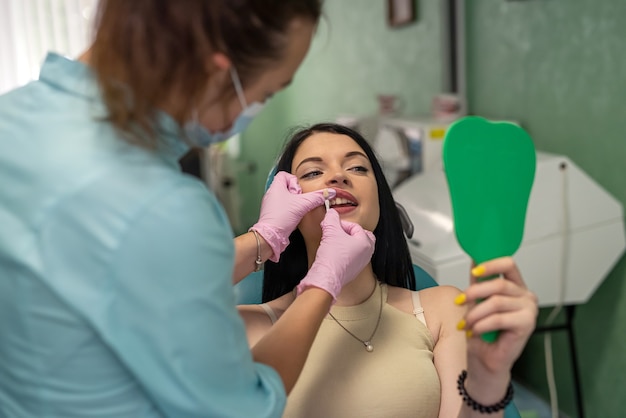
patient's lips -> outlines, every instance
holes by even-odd
[[[334,199],[330,199],[330,207],[334,208],[339,214],[344,214],[352,211],[358,206],[358,202],[355,197],[348,192],[340,189],[335,189],[337,193]]]

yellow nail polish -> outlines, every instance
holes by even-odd
[[[476,277],[479,277],[485,274],[486,270],[484,266],[482,265],[481,265],[474,267],[471,271],[472,275]]]
[[[463,319],[461,319],[456,326],[458,330],[462,330],[464,329],[466,325],[466,321]]]
[[[466,300],[466,295],[463,293],[462,293],[455,297],[454,302],[455,304],[460,305],[464,304]]]
[[[473,334],[474,333],[470,330],[467,330],[466,333],[466,337],[469,338],[467,339],[472,338]]]

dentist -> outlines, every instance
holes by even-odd
[[[374,251],[373,235],[354,224],[342,223],[333,209],[322,221],[323,239],[310,273],[298,289],[300,297],[250,353],[244,328],[235,306],[232,286],[268,258],[277,260],[304,214],[324,203],[323,192],[302,193],[293,176],[280,173],[263,199],[260,219],[248,233],[234,239],[222,206],[200,181],[180,172],[177,160],[191,148],[204,147],[242,131],[270,96],[289,84],[307,52],[321,11],[321,0],[100,0],[94,43],[77,62],[51,53],[45,59],[39,79],[0,97],[0,417],[281,417],[287,392],[294,386],[321,322],[339,292],[366,264]]]

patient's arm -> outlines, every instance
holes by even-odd
[[[243,318],[246,329],[249,347],[253,347],[267,332],[273,324],[266,312],[262,309],[260,305],[238,305],[238,310],[242,318]]]

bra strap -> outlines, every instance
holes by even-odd
[[[413,313],[417,319],[421,321],[426,326],[426,322],[424,314],[424,310],[422,306],[420,301],[419,292],[417,291],[411,291],[413,306]]]
[[[275,313],[271,307],[266,303],[264,303],[260,305],[266,313],[270,319],[273,325],[277,320],[277,317]]]

